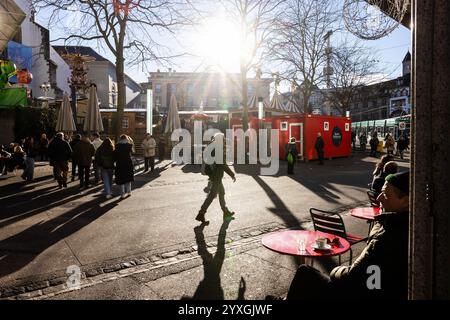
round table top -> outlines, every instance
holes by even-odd
[[[359,208],[354,208],[350,209],[350,214],[355,217],[367,220],[374,220],[375,216],[379,215],[382,211],[380,207],[357,207]]]
[[[331,234],[318,231],[306,230],[286,230],[282,231],[274,232],[263,236],[262,243],[265,247],[280,253],[298,256],[311,257],[332,256],[342,254],[350,249],[350,243],[345,239]],[[340,242],[329,243],[331,247],[330,249],[314,249],[315,241],[317,237],[325,237],[331,241],[337,238]],[[301,251],[299,246],[302,239],[305,245],[305,250]]]

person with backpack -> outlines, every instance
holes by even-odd
[[[225,171],[232,179],[234,183],[236,180],[235,174],[232,171],[228,166],[225,159],[225,153],[224,152],[223,161],[219,161],[222,163],[205,164],[205,172],[208,176],[211,181],[211,186],[208,193],[207,197],[203,203],[199,212],[195,219],[200,222],[205,223],[206,222],[205,215],[209,206],[218,194],[221,208],[223,212],[223,219],[231,219],[235,212],[231,212],[226,206],[225,199],[225,190],[222,181]],[[213,141],[224,138],[224,135],[222,133],[218,133],[214,136]],[[225,146],[224,144],[224,150],[225,152]]]
[[[287,173],[290,174],[294,174],[294,167],[298,154],[298,152],[296,148],[296,139],[293,137],[291,137],[289,143],[287,143],[285,147],[286,155],[286,160],[288,164],[288,169]]]

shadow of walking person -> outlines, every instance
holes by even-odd
[[[221,284],[220,274],[225,256],[225,245],[226,231],[229,225],[232,220],[228,219],[223,222],[219,233],[217,249],[214,255],[208,251],[203,232],[204,228],[208,223],[204,223],[194,228],[195,235],[198,248],[198,253],[202,258],[204,270],[204,279],[200,282],[192,299],[201,300],[224,300],[224,293]]]

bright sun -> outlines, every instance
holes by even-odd
[[[204,23],[200,29],[200,31],[195,40],[195,48],[196,54],[204,58],[207,65],[218,67],[223,71],[234,72],[238,71],[239,67],[241,52],[241,36],[239,28],[233,23],[222,18],[211,18]]]

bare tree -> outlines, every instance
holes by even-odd
[[[243,115],[242,119],[244,132],[248,129],[248,103],[247,98],[248,86],[247,77],[250,70],[260,68],[268,53],[267,46],[271,37],[274,32],[275,22],[278,18],[281,12],[281,4],[287,0],[221,0],[222,5],[223,4],[232,20],[239,23],[241,36],[240,42],[241,44],[240,60],[241,92],[241,101],[243,108]]]
[[[334,1],[328,0],[289,0],[286,3],[283,19],[277,21],[277,37],[271,44],[272,57],[275,62],[279,62],[283,70],[280,71],[282,78],[290,81],[302,97],[301,102],[301,109],[306,112],[311,112],[309,100],[312,94],[325,80],[325,75],[322,71],[326,64],[327,57],[326,53],[328,33],[331,30],[336,30],[340,28],[338,23],[340,15],[338,10],[335,5]]]
[[[175,27],[188,23],[186,10],[192,9],[189,0],[31,0],[37,12],[43,14],[51,12],[48,22],[49,29],[57,29],[67,36],[52,41],[64,40],[65,44],[79,44],[86,41],[97,41],[98,45],[105,45],[115,57],[116,72],[118,92],[117,103],[117,121],[115,131],[116,138],[120,135],[123,114],[126,103],[126,92],[124,70],[126,57],[128,66],[149,61],[167,61],[175,56],[163,52],[164,47],[157,42],[153,35],[163,32],[172,33]],[[76,14],[78,18],[77,25],[68,26],[66,22],[70,14]]]
[[[331,87],[328,91],[328,97],[331,101],[333,106],[341,115],[345,115],[345,111],[350,111],[350,105],[354,96],[358,91],[360,87],[365,86],[370,80],[372,75],[376,75],[381,73],[376,60],[374,51],[369,48],[366,48],[360,45],[359,42],[352,42],[345,40],[334,48],[331,63],[333,70],[333,74],[330,80]]]

